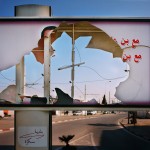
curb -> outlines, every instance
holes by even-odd
[[[71,119],[60,121],[53,121],[52,124],[62,123],[67,122],[76,121],[77,120],[81,120],[93,118],[98,118],[95,116],[90,116],[92,117],[87,117],[79,118]],[[6,129],[0,129],[0,133],[4,132],[13,131],[14,131],[14,128],[8,128]]]
[[[131,134],[135,136],[144,140],[145,141],[150,142],[150,139],[142,135],[140,135],[133,131],[128,129],[122,122],[123,119],[122,119],[118,121],[123,128]]]
[[[9,128],[7,129],[0,129],[0,134],[1,132],[14,131],[14,128]]]
[[[61,120],[57,121],[53,121],[52,124],[55,124],[68,122],[80,120],[89,119],[94,118],[98,118],[95,116],[91,117],[93,116],[89,117],[84,117],[71,119],[65,120],[59,121]]]

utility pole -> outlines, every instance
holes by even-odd
[[[75,45],[74,36],[74,23],[73,26],[73,30],[72,43],[72,65],[71,78],[72,83],[71,90],[71,97],[74,98],[74,70],[75,72],[74,68],[75,56],[74,43]]]
[[[66,69],[71,67],[72,68],[71,73],[71,84],[72,82],[71,91],[71,97],[74,98],[74,85],[75,71],[75,66],[79,66],[78,67],[83,64],[85,64],[85,62],[80,63],[76,64],[75,63],[75,47],[74,32],[75,32],[74,29],[74,25],[73,23],[73,28],[72,33],[73,31],[72,44],[72,60],[71,58],[72,62],[72,65],[67,66],[58,68],[58,70],[61,70]]]
[[[110,87],[109,89],[109,105],[110,103]],[[109,83],[111,82],[110,80]]]
[[[86,83],[85,85],[85,89],[84,98],[85,103],[86,101]],[[85,111],[87,110],[83,111],[83,113],[86,117],[87,115],[87,111]]]
[[[109,105],[110,103],[110,90],[109,92]]]
[[[86,103],[86,83],[85,85],[85,92],[84,99]]]

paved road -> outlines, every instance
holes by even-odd
[[[140,150],[149,150],[150,148],[150,143],[143,140],[129,133],[122,128],[118,124],[118,119],[119,119],[126,116],[126,114],[106,114],[104,115],[96,116],[95,115],[93,119],[88,116],[88,118],[78,116],[77,118],[73,116],[71,117],[54,117],[53,120],[53,139],[52,137],[53,145],[53,150],[60,150],[60,149],[64,144],[59,141],[58,138],[59,136],[66,135],[74,134],[75,136],[71,142],[70,144],[75,146],[79,149],[76,150],[84,150],[82,149],[89,150],[135,150],[133,149]],[[0,145],[12,145],[13,143],[13,131],[9,131],[11,132],[6,132],[0,133]],[[7,150],[11,150],[14,148],[10,147],[0,147],[0,149]]]
[[[0,120],[0,145],[14,145],[14,117],[4,117],[4,118]]]
[[[14,131],[6,131],[1,133],[0,134],[0,145],[14,145]],[[1,149],[0,148],[0,150],[1,150]]]
[[[13,130],[14,128],[14,116],[10,116],[12,117],[5,117],[1,119],[0,120],[0,131],[1,133],[4,129],[4,131]]]
[[[119,119],[126,116],[123,114],[116,114],[118,115],[112,114],[108,114],[106,115],[102,115],[97,118],[72,121],[61,123],[56,123],[53,127],[53,149],[59,150],[59,149],[63,144],[58,139],[59,136],[66,135],[70,135],[74,134],[75,136],[71,143],[69,144],[77,146],[78,149],[95,150],[135,150],[133,149],[140,150],[149,150],[150,148],[150,143],[143,140],[129,133],[122,128],[118,124],[118,119]]]

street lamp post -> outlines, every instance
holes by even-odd
[[[110,103],[110,87],[109,89],[109,105]],[[110,80],[109,83],[111,82]]]
[[[110,103],[110,90],[109,92],[109,105]]]
[[[86,89],[86,83],[85,85],[85,94],[84,99],[86,102],[86,94],[87,96]]]

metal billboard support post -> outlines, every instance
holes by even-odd
[[[23,57],[20,62],[20,63],[16,65],[16,103],[20,103],[19,99],[19,95],[23,95],[24,93],[24,83],[25,85],[24,80],[24,57]]]
[[[52,50],[51,43],[51,35],[50,33],[49,37],[44,37],[44,95],[47,99],[48,101],[48,105],[50,102],[50,88],[51,90],[50,83],[50,73],[51,69],[50,71],[51,67],[50,68],[51,64],[51,54]],[[52,113],[53,112],[49,111],[49,136],[48,134],[49,138],[49,150],[52,150]]]
[[[15,139],[15,150],[37,150],[37,148],[40,148],[40,150],[48,150],[52,149],[52,113],[48,111],[36,110],[28,110],[30,111],[22,110],[17,110],[19,111],[15,111],[15,135],[14,133]],[[50,7],[48,6],[34,5],[22,5],[20,6],[16,6],[15,9],[15,16],[24,17],[32,17],[36,16],[43,17],[49,17],[50,15]],[[44,95],[47,99],[49,102],[50,88],[50,54],[49,50],[50,46],[50,38],[48,37],[47,39],[47,36],[44,40],[44,91]],[[19,98],[18,94],[24,95],[24,57],[21,62],[21,63],[16,66],[16,85],[17,87],[16,102],[19,103]],[[40,138],[33,138],[37,136],[41,135],[40,136],[42,137]]]
[[[47,99],[49,104],[50,90],[50,54],[49,50],[50,48],[49,44],[50,40],[50,37],[44,37],[44,95]]]

